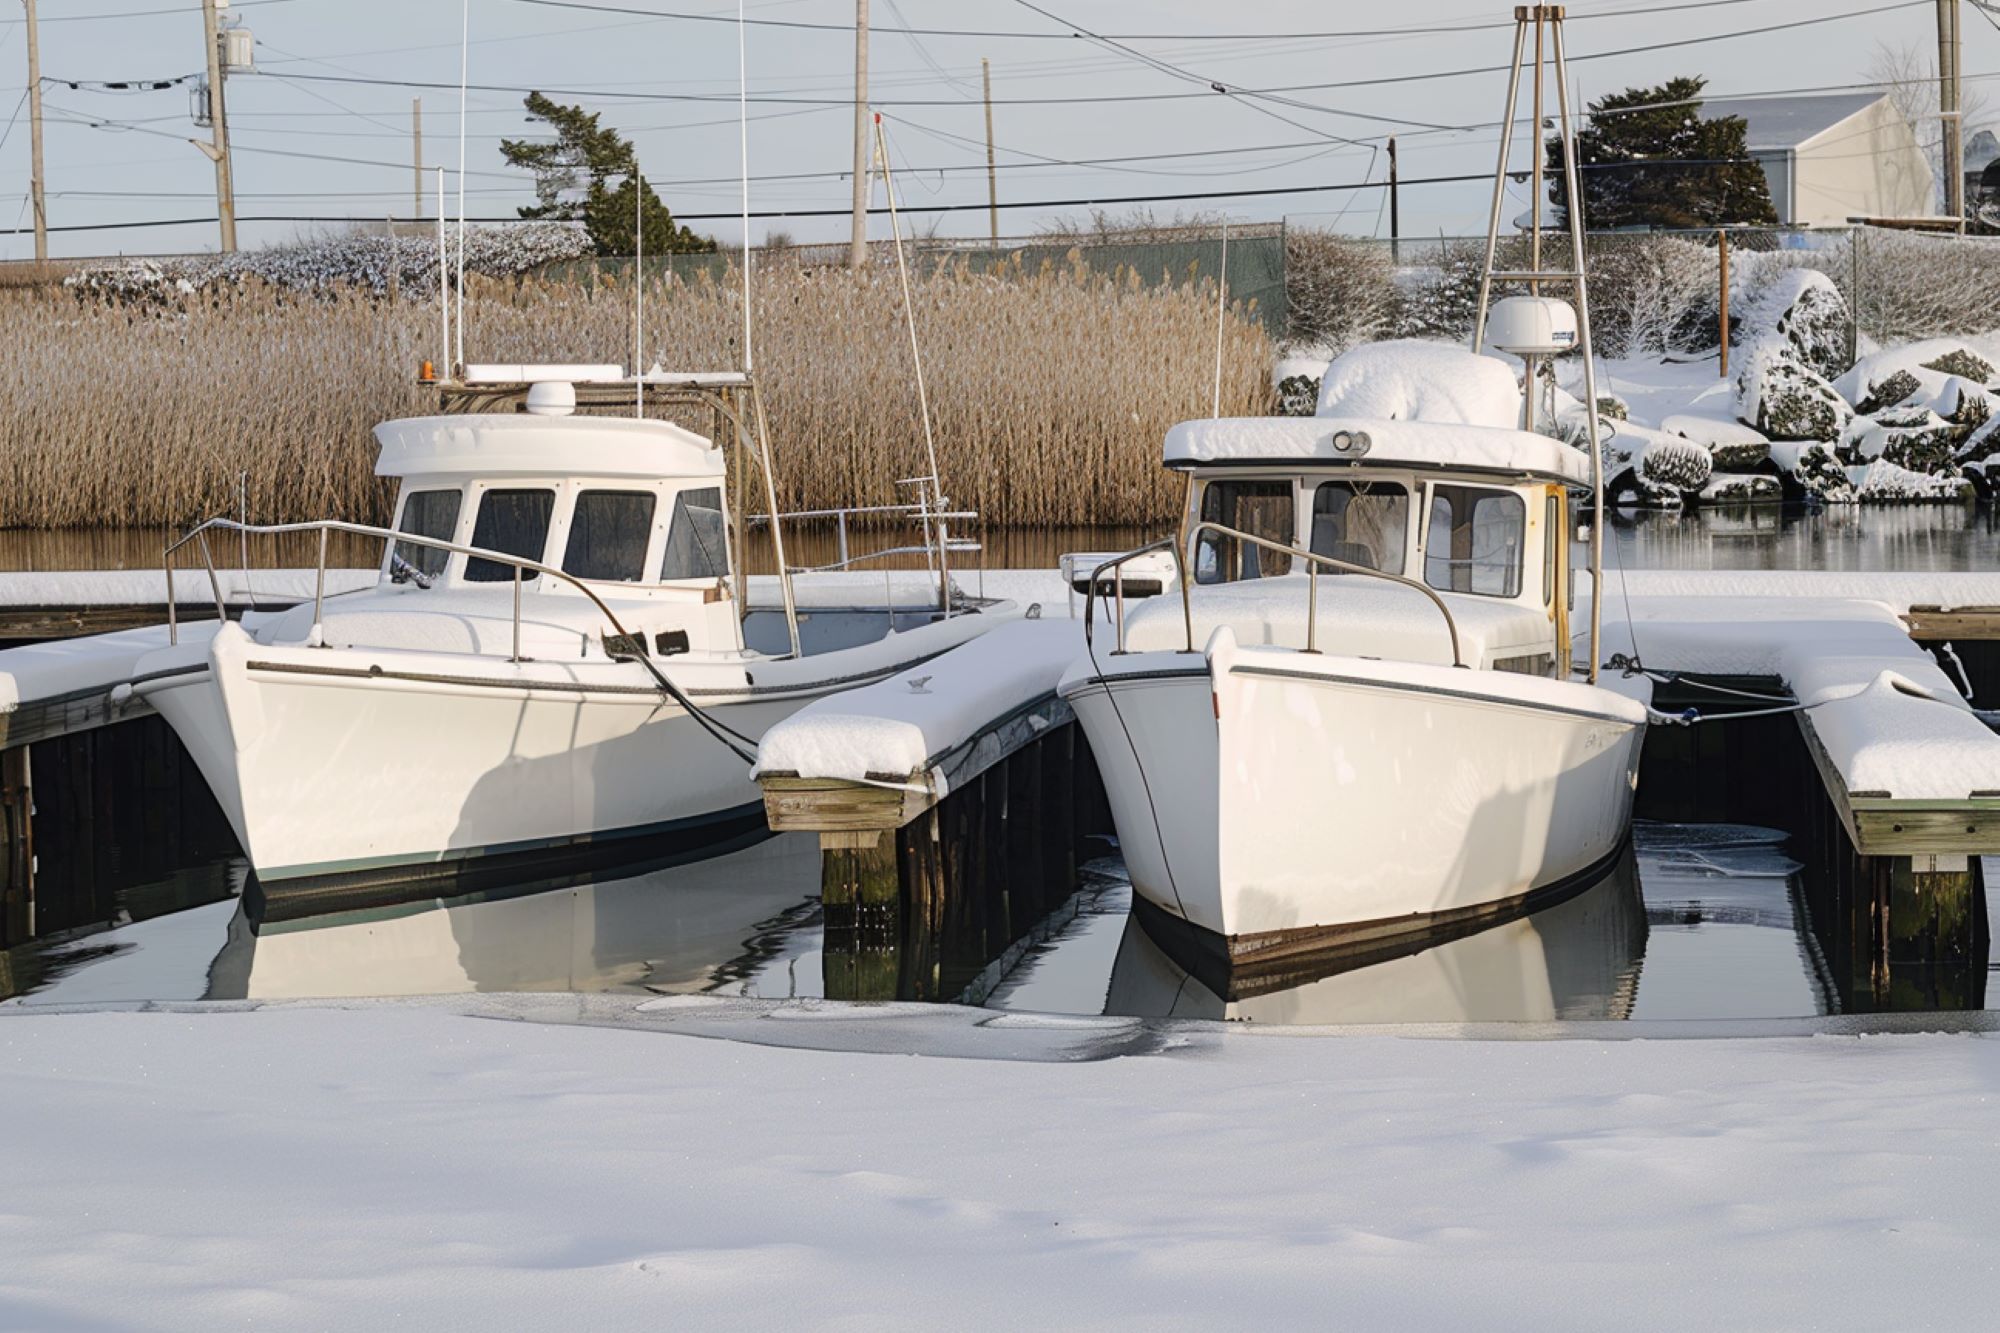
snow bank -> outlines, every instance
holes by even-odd
[[[906,782],[991,724],[1052,693],[1064,668],[1084,650],[1080,621],[1020,620],[991,630],[972,642],[872,686],[817,700],[765,733],[754,774],[782,773],[814,778]]]
[[[6,1323],[36,1327],[613,1328],[671,1320],[686,1327],[920,1325],[1283,1327],[1318,1309],[1353,1327],[1575,1327],[1608,1312],[1631,1327],[1952,1326],[1990,1305],[1991,1201],[2000,1184],[1990,1125],[2000,1041],[1981,1035],[1470,1042],[1369,1036],[1272,1038],[1206,1024],[1067,1026],[944,1006],[734,1005],[562,996],[227,1012],[16,1014],[0,1019],[0,1072],[8,1093]],[[696,1031],[994,1057],[917,1059],[694,1039]]]
[[[1459,345],[1405,339],[1361,345],[1343,354],[1328,365],[1321,379],[1317,415],[1324,417],[1435,421],[1509,429],[1520,426],[1522,404],[1520,390],[1511,370],[1498,359],[1476,355]]]

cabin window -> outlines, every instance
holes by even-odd
[[[1315,487],[1310,548],[1315,553],[1387,573],[1400,574],[1404,568],[1409,502],[1407,489],[1397,483],[1330,481]],[[1323,567],[1322,573],[1342,572]]]
[[[581,579],[634,582],[642,579],[658,496],[654,492],[635,491],[588,490],[578,493],[569,529],[563,562],[563,570]]]
[[[728,571],[726,528],[720,487],[710,487],[682,491],[677,494],[660,576],[664,580],[722,578]]]
[[[1544,605],[1554,605],[1557,584],[1558,562],[1562,544],[1563,523],[1560,497],[1552,491],[1546,498],[1545,513],[1543,590],[1542,598]]]
[[[1208,483],[1202,501],[1202,519],[1288,546],[1295,540],[1294,494],[1291,482],[1225,480]],[[1230,537],[1204,532],[1196,551],[1196,576],[1199,583],[1220,583],[1288,574],[1293,560],[1288,552],[1276,552]]]
[[[461,502],[461,492],[455,488],[409,492],[405,497],[396,530],[418,536],[444,541],[454,540]],[[451,553],[439,548],[399,541],[394,546],[393,573],[398,561],[429,578],[442,576]]]
[[[1432,588],[1512,598],[1520,593],[1525,527],[1525,504],[1519,494],[1477,487],[1434,485],[1425,548],[1425,580]]]
[[[544,558],[555,501],[555,491],[546,489],[495,489],[484,492],[477,513],[470,545],[539,562]],[[464,575],[468,581],[509,582],[515,577],[515,566],[479,557],[469,557]],[[534,580],[538,574],[532,570],[521,570],[522,580]]]

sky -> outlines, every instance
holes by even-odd
[[[1287,191],[1149,202],[1155,216],[1222,212],[1238,222],[1285,221],[1387,236],[1386,136],[1398,136],[1402,236],[1483,233],[1504,94],[1513,5],[1496,0],[1260,0],[872,0],[871,100],[882,113],[907,226],[977,236],[988,228],[980,61],[991,62],[1002,235],[1032,235],[1057,218],[1086,216],[1093,201],[1234,191]],[[242,246],[273,244],[342,224],[300,220],[434,217],[435,172],[413,200],[411,99],[421,98],[426,167],[457,167],[461,0],[235,0],[228,13],[256,36],[257,72],[226,81]],[[517,91],[533,87],[587,106],[635,141],[646,176],[682,220],[727,242],[741,236],[736,9],[713,0],[471,0],[465,209],[472,218],[509,216],[532,197],[529,179],[500,161],[499,137],[532,135]],[[215,248],[214,175],[190,116],[191,78],[203,65],[201,8],[190,0],[39,0],[50,227],[206,219],[197,223],[54,232],[54,256],[185,253]],[[1929,68],[1936,41],[1932,0],[1584,0],[1568,5],[1572,85],[1583,100],[1684,74],[1704,75],[1716,96],[1850,87],[1868,82],[1882,46],[1916,48]],[[845,239],[851,187],[854,0],[746,0],[751,205],[753,241],[779,230],[801,241]],[[5,0],[0,46],[0,233],[32,226],[22,0]],[[2000,76],[2000,22],[1966,3],[1963,67],[1971,93]],[[32,255],[31,234],[0,234],[0,259]],[[177,80],[167,89],[114,90],[105,82]]]

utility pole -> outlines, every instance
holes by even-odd
[[[423,208],[423,158],[421,97],[412,99],[413,192],[413,219],[421,219]]]
[[[1960,0],[1937,0],[1936,7],[1939,51],[1938,66],[1940,85],[1940,116],[1942,128],[1941,165],[1946,175],[1945,205],[1948,214],[1957,219],[1957,231],[1965,232],[1964,206],[1963,128],[1961,118],[1961,80],[1960,59],[1962,48],[1959,29]]]
[[[25,33],[27,49],[27,90],[31,120],[31,187],[35,242],[35,257],[38,262],[47,260],[47,247],[43,141],[43,117],[40,77],[36,0],[25,0]]]
[[[986,137],[986,152],[989,193],[989,228],[991,249],[997,253],[998,243],[997,177],[996,172],[990,73],[990,62],[982,56],[982,79]]]
[[[869,191],[868,98],[868,0],[856,0],[852,228],[849,262],[852,269],[860,270],[867,263],[867,208]]]
[[[1392,265],[1400,266],[1400,232],[1397,140],[1392,134],[1387,141],[1389,213]]]
[[[203,0],[203,13],[209,110],[212,138],[209,144],[196,143],[214,163],[221,249],[225,254],[236,251],[235,214],[223,83],[224,73],[219,45],[219,8],[224,0]]]

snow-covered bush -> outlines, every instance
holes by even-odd
[[[1294,344],[1320,346],[1336,353],[1383,335],[1394,313],[1398,295],[1388,252],[1380,245],[1341,236],[1329,230],[1287,227],[1284,237],[1288,340]]]
[[[1313,416],[1318,401],[1321,381],[1329,364],[1328,359],[1304,356],[1287,356],[1279,359],[1273,367],[1272,380],[1277,399],[1276,411],[1279,416]]]
[[[1973,485],[1959,474],[1941,475],[1907,469],[1884,456],[1855,471],[1861,472],[1854,485],[1859,499],[1866,501],[1921,501],[1954,500],[1969,498],[1973,492]]]
[[[1771,448],[1771,458],[1806,496],[1828,503],[1850,503],[1858,499],[1853,483],[1846,469],[1826,445],[1815,442],[1774,442]]]
[[[1853,405],[1858,414],[1870,415],[1903,402],[1922,391],[1923,385],[1909,370],[1897,368],[1884,379],[1869,383]]]
[[[1762,433],[1738,421],[1689,413],[1670,415],[1661,422],[1661,429],[1670,434],[1678,435],[1709,449],[1716,468],[1729,473],[1757,467],[1770,456],[1770,443]]]
[[[163,299],[190,294],[224,282],[240,286],[253,278],[283,289],[316,293],[355,287],[383,295],[394,284],[406,298],[428,298],[436,294],[440,267],[435,237],[389,236],[353,231],[260,249],[232,253],[118,261],[79,270],[65,281],[73,289],[123,299]],[[580,226],[566,223],[538,222],[501,227],[467,228],[465,266],[467,273],[495,277],[514,276],[548,263],[590,254],[590,241]]]
[[[1847,303],[1838,288],[1826,274],[1808,268],[1752,268],[1753,279],[1746,285],[1746,308],[1737,331],[1741,341],[1749,344],[1772,334],[1785,339],[1806,365],[1828,380],[1848,369],[1849,314]]]
[[[1718,258],[1714,249],[1682,238],[1633,235],[1601,238],[1586,247],[1594,341],[1600,355],[1619,357],[1689,353],[1716,347],[1719,311]]]
[[[1714,472],[1700,492],[1700,500],[1710,503],[1765,503],[1780,500],[1782,488],[1776,479],[1768,475],[1757,473]]]
[[[1994,381],[1995,371],[1992,365],[1972,351],[1963,347],[1955,347],[1924,363],[1925,368],[1945,374],[1975,381],[1981,384],[1990,384]]]
[[[1469,340],[1477,312],[1483,245],[1464,242],[1449,243],[1433,262],[1411,268],[1397,283],[1397,299],[1390,330],[1397,338]]]
[[[1749,348],[1735,379],[1735,404],[1738,418],[1772,440],[1810,440],[1830,442],[1840,439],[1854,411],[1828,381],[1804,363],[1788,340],[1769,335]]]

